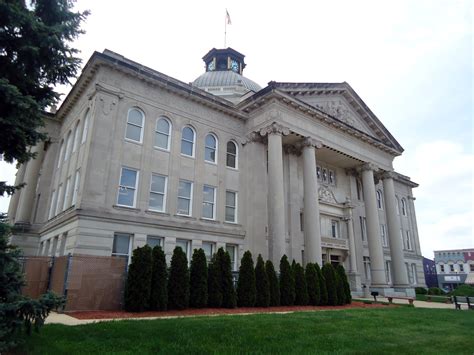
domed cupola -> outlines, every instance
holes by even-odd
[[[205,65],[206,72],[197,78],[192,84],[208,92],[226,99],[236,104],[251,94],[258,91],[262,88],[253,81],[243,76],[242,73],[246,65],[244,61],[244,55],[231,48],[223,49],[217,49],[213,48],[203,58]]]

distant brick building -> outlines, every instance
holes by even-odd
[[[435,260],[438,283],[439,287],[448,290],[454,289],[461,284],[468,283],[472,283],[471,279],[474,279],[474,249],[459,249],[455,250],[447,250],[435,251]]]

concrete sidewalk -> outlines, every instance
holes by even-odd
[[[450,304],[434,302],[420,301],[415,300],[413,303],[416,308],[423,308],[444,309],[450,309],[454,310],[455,308],[454,304]],[[397,299],[393,299],[393,303],[396,304],[402,304],[406,305],[408,304],[408,300]],[[388,299],[384,297],[378,296],[377,299],[378,302],[388,302]],[[357,298],[357,300],[361,300],[374,301],[373,297],[369,297],[371,298]],[[463,310],[466,309],[465,307]]]

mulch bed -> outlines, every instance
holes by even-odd
[[[353,301],[350,305],[338,306],[326,306],[322,307],[316,306],[286,306],[262,308],[263,307],[245,307],[232,309],[218,308],[191,309],[179,310],[173,310],[161,312],[155,311],[140,312],[140,313],[121,311],[85,311],[67,312],[67,315],[71,316],[77,319],[114,319],[135,318],[158,317],[179,317],[205,315],[227,315],[238,314],[261,313],[276,313],[308,311],[339,310],[343,309],[364,308],[371,308],[392,307],[395,305],[386,305],[378,303],[368,304],[361,302]]]

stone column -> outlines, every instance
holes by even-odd
[[[357,273],[358,272],[357,268],[355,244],[354,234],[353,217],[352,210],[353,206],[351,205],[351,201],[348,199],[345,204],[346,204],[347,208],[347,216],[345,220],[347,224],[348,235],[349,245],[350,267],[350,268],[349,272],[353,273]]]
[[[316,262],[322,266],[321,234],[320,223],[318,185],[316,173],[316,165],[315,148],[321,148],[323,144],[306,136],[302,144],[304,179],[304,229],[305,251],[305,259],[309,262]]]
[[[270,255],[271,259],[275,265],[279,265],[280,259],[286,252],[286,238],[285,215],[283,172],[282,136],[289,134],[289,130],[277,123],[273,123],[269,126],[264,128],[259,132],[261,136],[267,136],[268,142],[268,183],[269,205],[269,227],[271,240],[270,251]]]
[[[22,190],[16,190],[14,194],[11,197],[11,198],[8,210],[8,216],[10,223],[14,223],[17,213],[17,209],[19,200],[21,193]],[[23,181],[27,163],[23,163],[25,164],[21,164],[16,174],[16,176],[14,185],[17,186],[24,182]]]
[[[34,203],[37,181],[38,181],[39,173],[42,163],[44,152],[44,143],[40,142],[36,146],[32,148],[32,152],[37,154],[36,155],[35,159],[30,159],[27,163],[23,182],[27,184],[22,190],[19,200],[15,221],[15,223],[25,224],[29,224],[31,221],[32,212],[34,208]]]
[[[374,171],[376,168],[371,164],[364,164],[361,168],[362,176],[363,190],[365,206],[367,226],[367,233],[369,250],[372,281],[372,287],[387,287],[384,262],[383,251],[380,234],[380,225],[378,215],[378,211],[376,203],[376,194],[374,180]]]
[[[394,287],[406,287],[409,285],[405,265],[403,247],[403,242],[400,236],[400,222],[399,217],[397,214],[397,201],[395,195],[393,176],[393,172],[386,172],[382,175],[383,183],[385,204],[390,248],[391,258],[391,262],[393,270],[393,283]]]

